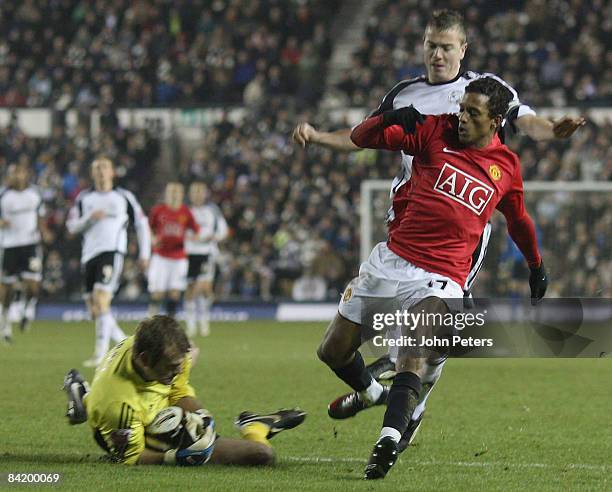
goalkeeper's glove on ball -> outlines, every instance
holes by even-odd
[[[204,464],[209,460],[213,452],[216,438],[216,433],[214,427],[214,420],[210,414],[205,410],[202,409],[195,412],[185,412],[185,437],[182,444],[178,448],[167,451],[164,455],[164,463],[182,466],[195,466]]]

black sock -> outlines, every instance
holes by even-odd
[[[168,316],[175,317],[177,311],[178,305],[178,301],[170,299],[166,299],[166,311],[168,315]]]
[[[404,372],[397,374],[392,384],[387,400],[387,408],[384,416],[383,427],[391,427],[398,430],[402,435],[406,430],[412,414],[418,403],[420,390],[422,386],[419,376],[411,372]]]
[[[343,367],[333,370],[337,376],[354,390],[357,391],[363,391],[370,385],[373,379],[368,369],[366,368],[365,363],[359,351],[356,351],[352,362]]]

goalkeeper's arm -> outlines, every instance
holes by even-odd
[[[181,398],[173,404],[183,409],[184,411],[189,412],[195,412],[203,409],[203,406],[195,397],[187,396]]]
[[[164,457],[165,453],[145,448],[140,455],[137,461],[137,464],[146,465],[151,465],[155,464],[156,465],[164,463]]]

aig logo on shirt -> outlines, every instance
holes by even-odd
[[[433,189],[442,194],[463,205],[478,215],[481,215],[494,194],[494,189],[483,182],[445,162]]]

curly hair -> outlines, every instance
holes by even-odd
[[[511,91],[499,81],[491,77],[483,77],[470,82],[465,89],[465,93],[473,93],[482,94],[488,97],[487,107],[491,118],[500,115],[504,117],[508,110],[509,104],[513,100],[513,95]]]

